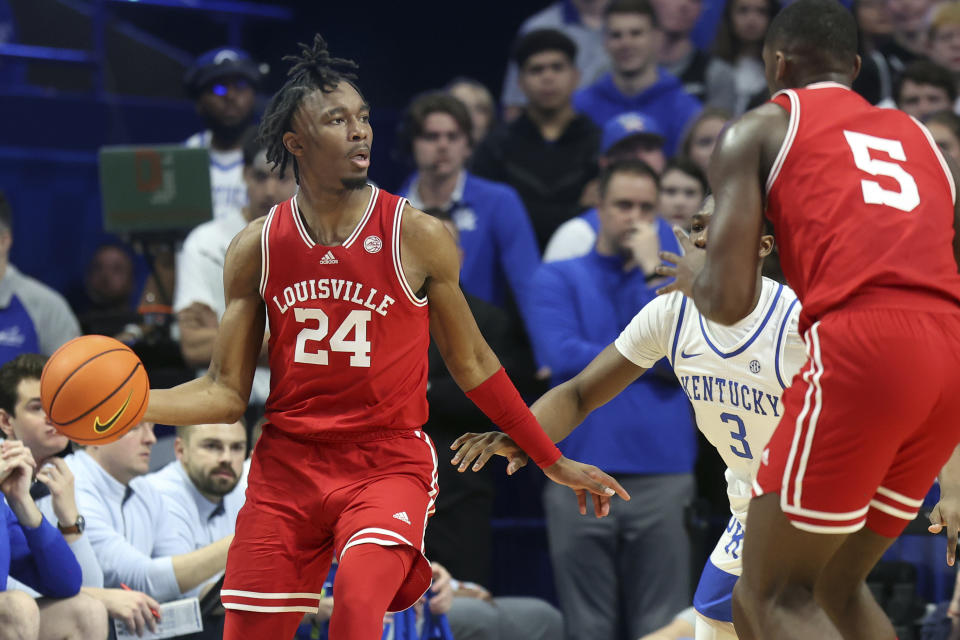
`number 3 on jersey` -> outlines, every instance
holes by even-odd
[[[879,182],[863,179],[861,183],[864,202],[868,204],[880,204],[892,207],[908,213],[919,205],[920,199],[916,180],[899,164],[872,158],[870,154],[871,150],[885,153],[893,160],[905,162],[906,158],[902,143],[897,140],[876,137],[861,133],[844,130],[844,136],[852,151],[855,164],[860,170],[873,176],[883,176],[895,180],[899,186],[899,191],[893,191],[882,188]]]
[[[370,367],[370,357],[371,343],[366,339],[367,325],[371,319],[371,312],[367,310],[352,310],[329,339],[330,351],[351,353],[349,364],[353,367]],[[298,333],[294,361],[300,363],[322,365],[328,365],[328,352],[322,348],[307,352],[308,342],[320,342],[327,336],[329,329],[329,318],[320,308],[294,308],[296,322],[304,323],[317,322],[315,327],[307,326]],[[346,338],[352,329],[355,335],[351,341]]]
[[[733,423],[737,425],[738,430],[729,432],[734,441],[739,442],[742,447],[738,449],[734,444],[730,446],[733,453],[740,457],[753,460],[752,451],[746,439],[747,434],[745,425],[742,419],[738,416],[732,413],[724,412],[720,416],[722,422],[727,423]]]

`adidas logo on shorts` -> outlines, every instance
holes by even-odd
[[[405,511],[400,512],[396,513],[392,517],[403,522],[408,525],[412,524],[411,523]]]
[[[328,251],[318,262],[321,264],[336,264],[340,261],[332,254],[332,251]]]

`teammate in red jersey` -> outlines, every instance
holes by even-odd
[[[629,498],[616,481],[596,468],[565,459],[539,427],[480,334],[458,286],[459,263],[456,247],[439,221],[411,208],[406,201],[366,183],[372,137],[368,106],[356,86],[353,62],[332,58],[318,35],[312,47],[303,45],[286,82],[267,108],[260,130],[270,160],[296,175],[300,192],[245,228],[232,242],[224,264],[226,306],[209,373],[204,378],[152,394],[146,420],[178,425],[233,422],[245,411],[266,322],[270,332],[271,392],[265,409],[268,420],[253,457],[246,503],[239,516],[221,597],[227,612],[225,638],[291,638],[304,612],[315,612],[332,556],[339,560],[330,633],[337,640],[380,639],[384,613],[409,607],[429,588],[431,569],[422,554],[424,530],[436,496],[437,455],[420,425],[427,419],[426,388],[429,329],[455,379],[477,405],[524,448],[552,480],[576,489],[585,513],[585,491],[593,493],[595,513],[605,516],[613,493]]]
[[[834,0],[800,0],[784,9],[770,25],[763,53],[772,100],[742,117],[725,132],[711,161],[710,178],[717,202],[705,261],[692,289],[698,309],[712,320],[730,324],[747,315],[755,295],[758,242],[766,213],[775,228],[783,271],[804,306],[800,324],[810,358],[784,395],[785,413],[762,458],[749,511],[741,577],[734,592],[734,618],[740,639],[894,639],[894,630],[864,584],[867,573],[915,514],[938,472],[960,440],[960,276],[958,270],[956,176],[923,126],[902,112],[874,108],[848,88],[859,70],[856,26],[850,13]]]

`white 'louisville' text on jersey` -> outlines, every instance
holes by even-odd
[[[653,300],[639,312],[615,342],[618,352],[638,366],[650,369],[661,357],[667,357],[694,408],[699,429],[720,454],[728,468],[726,475],[731,512],[743,525],[751,493],[751,480],[759,464],[761,454],[783,414],[780,396],[806,361],[806,351],[797,329],[800,305],[793,291],[784,285],[764,277],[759,302],[751,314],[733,326],[721,326],[702,317],[691,300],[676,292]]]

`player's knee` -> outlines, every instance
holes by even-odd
[[[391,591],[390,596],[402,583],[413,563],[412,555],[416,553],[415,549],[403,546],[382,546],[374,544],[362,544],[352,548],[342,559],[334,583],[334,597],[339,607],[341,601],[349,599],[351,608],[378,606],[384,597],[386,591]],[[338,598],[338,594],[349,597]]]
[[[108,617],[107,611],[103,603],[85,594],[81,593],[69,599],[70,605],[66,613],[71,619],[70,627],[75,630],[72,638],[87,640],[106,640],[109,634]]]
[[[813,586],[801,583],[769,585],[758,585],[741,577],[734,586],[733,597],[734,620],[752,621],[752,624],[764,625],[763,621],[768,619],[774,611],[791,612],[799,616],[805,615],[815,603]]]
[[[857,597],[863,595],[871,597],[869,590],[863,581],[851,582],[840,578],[830,579],[825,577],[818,581],[814,588],[814,597],[817,603],[829,613],[846,611],[850,602]]]
[[[0,640],[36,640],[39,634],[39,609],[34,599],[22,591],[11,590],[0,594]]]
[[[789,584],[782,585],[772,597],[767,599],[768,603],[773,605],[779,609],[800,613],[808,611],[815,602],[814,591],[813,587],[805,584]]]
[[[763,591],[744,575],[735,582],[732,594],[733,604],[750,605],[764,599]]]
[[[763,587],[763,585],[751,580],[744,574],[735,583],[732,595],[732,606],[735,618],[739,617],[753,619],[759,617],[761,612],[769,608],[776,600],[776,593]]]
[[[222,640],[246,640],[264,638],[292,638],[304,614],[298,612],[280,613],[269,613],[245,611],[233,609],[226,609],[224,628]]]
[[[742,576],[735,584],[732,593],[732,607],[735,617],[741,617],[745,615],[749,609],[751,603],[748,588]]]

